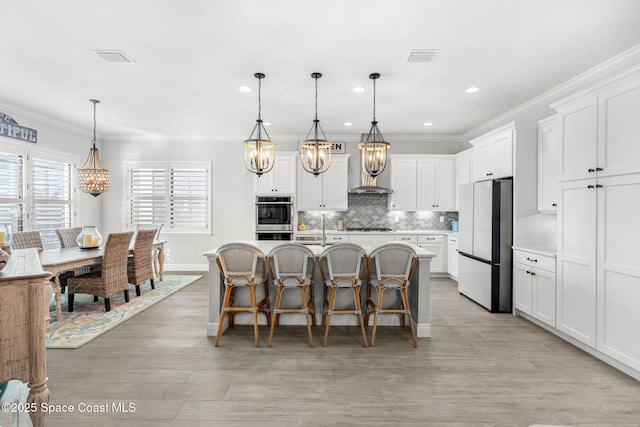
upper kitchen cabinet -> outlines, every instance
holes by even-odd
[[[348,209],[348,159],[349,155],[332,155],[331,165],[327,171],[317,176],[307,172],[303,168],[298,168],[297,179],[297,195],[296,202],[298,211],[327,210],[334,210],[343,211]]]
[[[451,211],[456,209],[455,201],[454,168],[454,158],[446,157],[448,158],[419,158],[417,161],[417,210],[430,211]]]
[[[474,148],[474,180],[478,181],[508,177],[513,176],[513,125],[497,130],[470,141]]]
[[[422,211],[450,211],[455,210],[455,161],[453,156],[444,155],[440,156],[410,155],[393,155],[391,159],[391,187],[393,191],[389,198],[389,209],[393,210]]]
[[[296,158],[294,153],[276,152],[275,157],[275,163],[273,169],[269,172],[260,176],[254,175],[254,194],[295,194]]]
[[[558,113],[558,124],[560,148],[560,165],[559,180],[563,181],[634,173],[640,169],[640,145],[636,142],[640,131],[640,121],[637,117],[637,113],[640,109],[640,75],[615,84],[587,97],[560,102],[552,106]]]
[[[545,213],[556,213],[557,209],[558,195],[558,178],[560,154],[557,128],[556,124],[557,120],[555,116],[539,121],[538,136],[538,211]]]
[[[474,149],[470,148],[455,155],[455,165],[456,207],[456,211],[459,207],[458,192],[457,190],[458,186],[474,182],[473,165],[473,158]]]
[[[413,211],[417,210],[417,165],[416,156],[411,156],[403,157],[390,155],[390,173],[391,177],[390,182],[393,192],[389,196],[389,209],[394,210],[402,210]]]

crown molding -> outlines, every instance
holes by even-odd
[[[49,125],[85,136],[91,136],[92,134],[91,129],[81,128],[63,121],[54,118],[50,116],[43,115],[29,111],[10,105],[0,102],[0,109],[2,109],[4,113],[12,115],[13,114],[19,115],[21,119],[25,118],[43,123]]]
[[[484,134],[508,122],[515,121],[526,114],[545,107],[552,108],[559,102],[567,102],[596,92],[609,85],[616,83],[640,72],[640,43],[616,56],[574,77],[550,90],[491,120],[463,134],[463,138],[468,141]],[[548,112],[543,117],[549,116]]]

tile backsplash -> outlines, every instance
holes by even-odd
[[[389,211],[388,206],[388,195],[382,194],[349,194],[349,210],[341,212],[330,212],[325,215],[327,230],[337,230],[337,221],[343,218],[345,230],[352,227],[389,228],[396,230],[451,230],[451,220],[458,220],[458,212],[438,212],[422,211],[418,212],[398,211]],[[321,215],[317,212],[298,211],[298,220],[304,220],[307,230],[321,229]],[[444,216],[444,221],[440,222],[440,216]]]

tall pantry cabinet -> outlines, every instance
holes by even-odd
[[[558,135],[560,146],[560,165],[558,191],[557,298],[556,327],[561,331],[640,373],[640,258],[637,246],[640,236],[640,123],[637,115],[640,110],[640,75],[604,87],[581,98],[559,103],[553,106],[558,112]]]

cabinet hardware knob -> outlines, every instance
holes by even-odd
[[[595,188],[596,187],[597,188],[601,188],[604,187],[600,184],[596,184]]]
[[[588,171],[590,173],[595,172],[595,169],[591,168],[589,168]]]
[[[537,259],[534,259],[527,257],[526,260],[534,262],[538,262]]]
[[[494,174],[492,173],[487,173],[486,176],[491,176]]]
[[[557,203],[552,203],[552,207],[557,207]]]
[[[594,185],[588,185],[587,188],[590,189],[595,188]]]
[[[604,169],[602,168],[598,167],[594,170],[598,171],[602,171]]]

